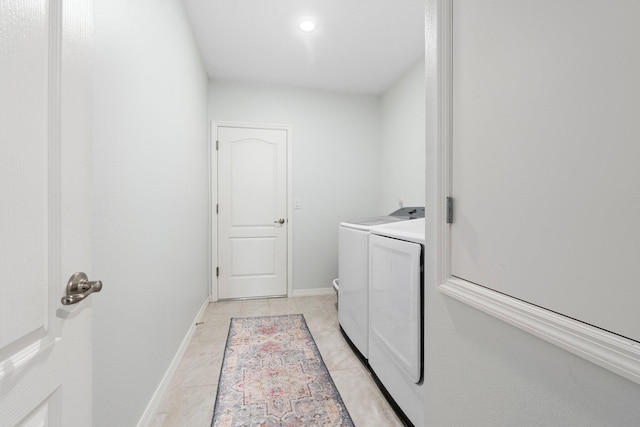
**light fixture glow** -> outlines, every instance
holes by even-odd
[[[311,32],[315,30],[317,26],[316,20],[314,18],[310,17],[304,17],[300,19],[299,23],[299,27],[302,31],[307,32]]]

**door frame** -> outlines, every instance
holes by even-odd
[[[287,131],[287,147],[286,152],[287,162],[287,185],[286,189],[287,195],[287,205],[286,209],[287,215],[286,227],[287,233],[287,296],[291,297],[293,289],[293,267],[292,262],[293,232],[293,190],[292,126],[285,124],[221,121],[211,120],[209,151],[210,196],[209,211],[210,223],[209,236],[209,256],[211,284],[210,289],[210,302],[218,301],[218,279],[216,273],[216,269],[218,265],[218,217],[216,213],[216,207],[218,200],[218,157],[216,147],[218,127],[234,127],[252,129],[260,129],[283,130]]]

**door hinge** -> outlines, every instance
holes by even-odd
[[[216,277],[219,277],[219,267],[216,267]]]
[[[219,141],[216,141],[216,151],[220,150],[219,149]]]
[[[453,198],[451,197],[446,197],[446,223],[448,224],[452,224],[453,222]]]
[[[220,205],[216,204],[216,214],[220,213],[219,212],[219,206]]]

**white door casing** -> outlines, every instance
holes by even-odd
[[[218,201],[217,205],[218,235],[218,299],[253,298],[276,296],[286,296],[288,292],[288,244],[289,240],[288,203],[288,142],[289,129],[281,127],[217,126],[217,177]]]
[[[65,307],[61,303],[67,280],[76,270],[91,273],[90,206],[90,61],[92,13],[91,1],[79,0],[52,1],[42,0],[8,0],[0,4],[0,180],[0,425],[91,426],[91,297],[79,304]]]

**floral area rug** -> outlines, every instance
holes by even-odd
[[[313,340],[302,314],[245,318],[232,318],[221,371],[212,423],[214,427],[250,426],[261,427],[320,426],[350,426],[354,425]]]

